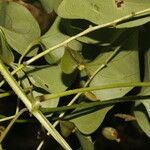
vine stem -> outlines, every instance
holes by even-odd
[[[117,103],[130,102],[137,101],[142,99],[147,100],[149,100],[150,96],[150,95],[145,95],[147,96],[128,96],[122,97],[111,99],[104,101],[99,101],[86,103],[74,104],[70,106],[64,106],[52,108],[42,108],[41,106],[41,111],[45,113],[46,111],[46,113],[49,112],[47,113],[59,112],[63,112],[69,110],[80,108],[86,109],[88,108],[92,108],[97,106],[112,105]]]
[[[71,148],[68,144],[62,137],[58,132],[47,119],[42,113],[42,112],[38,110],[38,107],[35,107],[35,104],[32,104],[30,100],[26,95],[20,86],[19,86],[17,82],[10,73],[7,69],[3,63],[1,59],[0,60],[0,71],[4,78],[8,83],[13,90],[16,94],[22,101],[28,109],[37,119],[43,126],[53,137],[63,148],[67,150],[71,150]]]
[[[1,119],[0,118],[0,122],[7,121],[12,119],[16,116],[14,114],[13,116],[5,117]]]
[[[78,93],[82,93],[90,91],[102,90],[107,89],[118,88],[133,87],[148,87],[150,86],[150,82],[130,82],[128,83],[118,83],[106,85],[101,86],[97,86],[89,87],[81,88],[70,90],[64,92],[49,94],[43,95],[38,97],[39,99],[43,99],[45,100],[57,98],[70,95]]]

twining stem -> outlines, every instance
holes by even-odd
[[[97,74],[99,72],[108,65],[108,64],[119,51],[121,47],[122,46],[117,46],[115,49],[105,61],[101,66],[97,68],[95,72],[91,75],[84,85],[84,87],[87,87],[89,84]],[[68,104],[66,107],[70,106],[79,98],[82,93],[77,93],[74,97]],[[39,145],[37,149],[38,150],[40,150],[44,143],[44,140],[42,140]],[[59,120],[56,120],[53,124],[54,128],[55,127],[59,124]],[[65,112],[62,112],[59,116],[59,118],[62,118],[65,114]]]
[[[11,121],[5,130],[0,137],[0,144],[2,142],[11,128],[20,115],[29,110],[27,108],[23,108],[25,109],[20,110]]]
[[[42,108],[42,107],[40,108],[42,112],[46,113],[45,112],[51,113],[56,112],[63,112],[65,111],[74,109],[79,108],[87,109],[88,108],[92,108],[98,106],[105,106],[103,105],[108,106],[109,104],[109,106],[117,103],[130,102],[137,101],[142,99],[147,100],[149,100],[150,96],[150,95],[145,95],[147,96],[129,96],[117,98],[112,99],[104,101],[99,101],[86,103],[74,104],[70,106],[64,106],[53,108]]]
[[[119,88],[132,87],[148,87],[150,86],[150,82],[131,82],[127,83],[119,83],[111,84],[107,85],[99,86],[88,87],[75,89],[62,92],[58,93],[47,94],[45,95],[39,96],[38,100],[39,99],[43,99],[45,100],[57,98],[70,95],[78,93],[82,93],[90,91],[102,90],[107,89]]]
[[[4,78],[8,83],[13,90],[16,94],[22,101],[28,109],[37,119],[45,128],[54,138],[64,149],[71,150],[71,148],[68,144],[62,137],[58,132],[47,119],[38,109],[34,109],[37,108],[32,105],[31,101],[26,95],[19,85],[18,84],[17,82],[6,68],[2,61],[1,60],[0,58],[0,71]]]

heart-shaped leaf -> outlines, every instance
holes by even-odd
[[[53,93],[57,92],[64,91],[70,86],[75,79],[75,74],[68,75],[68,76],[63,74],[59,66],[41,66],[39,67],[31,67],[25,68],[26,73],[29,77],[33,85],[36,85],[34,86],[39,87],[49,92],[49,93]]]
[[[138,45],[137,47],[138,36],[137,32],[134,33],[130,34],[129,33],[128,38],[124,44],[124,45],[112,60],[108,63],[106,67],[99,71],[92,81],[91,80],[90,86],[96,86],[112,84],[120,83],[135,82],[140,81],[138,53]],[[107,90],[94,91],[93,93],[98,97],[96,98],[103,100],[115,98],[120,97],[124,95],[132,89],[132,87],[128,87],[130,88],[118,88]],[[108,50],[108,52],[105,48],[104,50],[95,60],[85,66],[87,67],[89,73],[92,75],[92,73],[98,69],[101,65],[105,64],[105,63],[108,58],[112,54],[113,50]]]
[[[26,50],[30,43],[38,39],[40,35],[40,29],[38,24],[35,19],[28,10],[23,6],[19,4],[13,2],[9,2],[7,3],[1,2],[0,5],[0,28],[3,32],[6,38],[7,43],[16,51],[21,54]],[[38,50],[35,50],[28,54],[28,56],[35,55],[37,51]]]
[[[98,109],[100,110],[92,110],[91,112],[87,110],[84,110],[88,112],[84,112],[83,114],[80,114],[80,113],[81,110],[81,113],[84,108],[77,109],[74,111],[74,115],[76,112],[79,113],[78,115],[77,113],[77,117],[72,118],[74,119],[69,120],[74,123],[77,128],[78,128],[81,133],[89,135],[87,134],[89,134],[93,133],[100,125],[103,121],[106,114],[112,107],[113,106],[110,106],[106,107],[102,107]]]

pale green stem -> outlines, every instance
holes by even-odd
[[[23,65],[25,64],[20,64],[22,65],[18,65],[20,66],[18,67],[10,73],[12,74],[10,75],[13,75],[26,66]],[[0,88],[5,82],[5,80],[4,80],[0,82]]]
[[[1,143],[0,145],[0,150],[3,150]]]
[[[33,108],[35,108],[29,99],[25,94],[24,92],[13,77],[12,76],[8,70],[6,68],[0,58],[0,69],[1,73],[6,81],[7,81],[10,86],[16,94],[22,101],[26,106],[28,109],[37,119],[54,138],[64,149],[71,150],[71,148],[68,144],[61,136],[58,132],[46,118],[41,112],[36,109]]]
[[[106,85],[99,86],[89,87],[81,88],[70,90],[64,92],[49,94],[43,95],[38,97],[38,99],[46,100],[51,99],[57,98],[70,95],[78,93],[82,93],[90,91],[102,90],[107,89],[118,88],[133,87],[148,87],[150,86],[150,82],[132,82],[128,83],[118,83]]]
[[[25,94],[14,78],[12,76],[8,70],[6,68],[0,58],[0,71],[4,78],[6,80],[13,90],[19,97],[23,102],[29,110],[30,112],[32,109],[32,105],[28,98],[27,98]]]
[[[10,120],[14,118],[17,113],[18,115],[19,110],[16,114],[15,112],[15,115],[7,117],[8,116],[0,115],[0,122],[2,122]],[[22,123],[31,122],[35,122],[31,120],[22,119],[18,119],[14,122],[18,123]]]
[[[57,112],[63,112],[69,110],[80,108],[86,109],[88,108],[92,108],[98,106],[102,106],[107,105],[105,106],[116,104],[116,103],[131,102],[140,100],[144,99],[142,100],[149,100],[150,96],[150,95],[145,95],[147,96],[129,96],[117,98],[112,99],[103,101],[99,101],[86,103],[75,104],[70,106],[64,106],[53,108],[42,108],[41,106],[41,111],[45,113],[46,112],[50,113]]]
[[[14,118],[16,116],[14,115],[12,116],[11,116],[0,119],[0,122],[2,122],[10,120]]]

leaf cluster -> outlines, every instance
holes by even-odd
[[[19,86],[29,99],[31,104],[41,111],[55,127],[60,122],[60,128],[63,136],[66,137],[74,132],[80,142],[80,150],[90,150],[94,149],[94,139],[92,139],[92,135],[102,124],[107,113],[114,109],[115,103],[131,101],[134,95],[134,102],[128,114],[133,115],[141,128],[150,138],[150,103],[149,99],[150,91],[150,87],[141,87],[135,92],[135,86],[131,83],[150,82],[150,46],[148,42],[149,38],[148,32],[150,17],[150,4],[149,0],[122,0],[122,3],[119,3],[114,0],[55,0],[24,1],[20,0],[15,1],[7,0],[0,0],[0,59],[5,66],[9,71],[13,70],[15,74],[14,78]],[[6,86],[5,80],[5,76],[0,74],[0,100],[6,96],[14,95],[14,91]],[[104,89],[100,90],[79,92],[75,95],[70,95],[69,91],[74,89],[81,88],[101,86],[106,86],[113,85],[111,89]],[[68,92],[68,96],[60,97],[59,93]],[[117,86],[125,83],[130,85],[125,87]],[[17,101],[16,110],[21,107]],[[56,98],[52,99],[51,96],[55,94]],[[22,68],[16,71],[18,67]],[[35,104],[38,103],[38,108]],[[2,69],[0,71],[3,75]],[[48,48],[54,48],[51,50]]]

